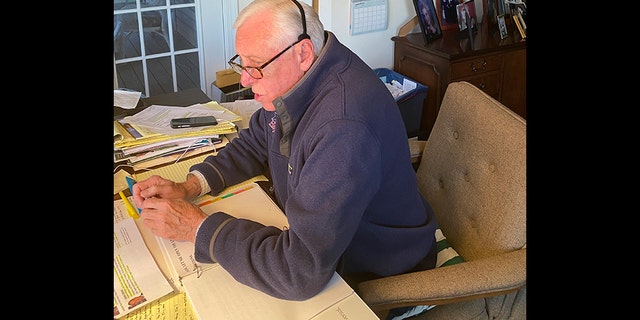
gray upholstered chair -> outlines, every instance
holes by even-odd
[[[417,305],[436,305],[432,309],[412,319],[525,319],[526,313],[526,120],[468,82],[455,82],[449,84],[432,131],[425,145],[417,175],[419,189],[432,205],[446,240],[464,261],[460,263],[423,271],[361,282],[355,290],[381,319],[385,319],[390,308]]]

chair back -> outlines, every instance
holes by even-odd
[[[433,207],[440,226],[450,245],[467,261],[475,260],[526,247],[526,120],[468,82],[454,82],[449,84],[442,101],[438,116],[424,148],[417,174],[419,189]]]

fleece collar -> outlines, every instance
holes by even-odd
[[[301,119],[315,97],[330,78],[327,74],[334,73],[339,69],[343,69],[348,63],[344,57],[349,57],[349,50],[339,42],[333,33],[329,31],[325,31],[325,44],[318,57],[311,67],[300,80],[289,90],[273,101],[280,124],[280,129],[282,134],[279,144],[280,153],[286,157],[290,157],[292,135]]]

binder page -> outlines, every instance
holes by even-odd
[[[380,320],[377,316],[364,302],[355,292],[342,300],[334,304],[329,308],[312,318],[311,320],[343,320],[347,319],[368,320]]]
[[[305,301],[297,301],[285,300],[273,297],[238,282],[219,264],[202,274],[199,278],[193,275],[183,279],[183,285],[192,303],[194,311],[200,320],[275,320],[292,319],[301,320],[310,319],[328,309],[337,302],[342,300],[355,292],[336,272],[325,289],[315,296]]]
[[[284,214],[260,187],[255,183],[251,183],[244,186],[231,190],[216,197],[210,196],[205,196],[198,199],[195,203],[202,208],[205,213],[210,214],[220,211],[227,213],[237,218],[243,218],[259,222],[265,225],[269,225],[274,226],[280,229],[288,228],[288,222]],[[173,282],[176,283],[187,275],[196,273],[199,274],[211,268],[214,264],[200,263],[195,260],[194,244],[188,241],[177,241],[158,237],[161,246],[163,247],[164,255],[168,263],[173,266],[174,272],[171,277]]]

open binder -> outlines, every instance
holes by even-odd
[[[288,222],[285,215],[260,187],[257,183],[253,182],[222,193],[220,196],[215,197],[207,195],[201,197],[195,202],[205,213],[210,214],[214,212],[223,211],[237,218],[243,218],[259,222],[265,225],[274,226],[280,229],[288,228]],[[170,279],[177,287],[181,287],[183,278],[193,275],[199,277],[206,271],[219,264],[198,263],[194,256],[194,244],[187,241],[178,241],[157,237],[163,251],[163,255],[169,268]]]
[[[223,268],[218,264],[205,264],[194,261],[194,245],[190,242],[179,242],[162,238],[158,238],[171,273],[171,280],[187,293],[196,316],[202,320],[238,320],[271,319],[275,320],[290,319],[312,319],[336,303],[356,294],[336,272],[324,291],[305,301],[293,301],[276,298],[238,282]],[[257,183],[254,182],[223,193],[217,197],[207,196],[199,198],[197,202],[206,214],[223,211],[237,218],[245,218],[282,229],[288,228],[288,222],[285,215]]]
[[[174,241],[155,236],[139,225],[142,233],[162,272],[177,291],[185,292],[198,319],[205,320],[240,320],[244,319],[281,320],[292,319],[299,320],[326,320],[351,318],[365,320],[378,318],[343,279],[336,272],[324,290],[306,301],[295,301],[279,299],[238,282],[223,268],[217,263],[205,264],[195,261],[193,243],[186,241]],[[219,211],[223,211],[235,217],[249,219],[282,229],[289,227],[287,219],[281,210],[254,180],[233,186],[225,190],[217,197],[206,195],[193,201],[208,214]],[[181,181],[187,173],[169,166],[147,172],[137,178],[142,179],[146,176],[157,174],[175,181]],[[176,164],[183,167],[189,164]]]

